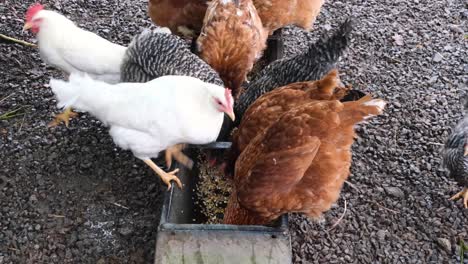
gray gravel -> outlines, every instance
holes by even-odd
[[[354,146],[352,173],[337,205],[319,221],[311,221],[300,215],[291,216],[292,243],[295,263],[458,263],[459,239],[468,240],[468,210],[464,210],[461,203],[446,200],[460,189],[447,177],[440,165],[440,148],[450,130],[461,116],[460,96],[468,90],[467,35],[468,2],[464,0],[405,1],[350,0],[326,2],[313,32],[305,33],[293,27],[286,29],[286,57],[302,51],[324,31],[331,30],[348,15],[356,18],[354,38],[350,48],[341,61],[340,68],[344,82],[390,101],[385,114],[358,129],[359,138]],[[70,128],[60,127],[50,130],[46,126],[57,110],[50,90],[44,87],[51,76],[60,77],[61,73],[43,64],[37,51],[32,48],[0,42],[0,114],[21,107],[20,115],[7,120],[0,120],[0,263],[150,263],[153,258],[156,232],[164,187],[149,169],[128,152],[117,149],[101,124],[85,114],[72,121]],[[120,44],[128,44],[134,34],[152,25],[146,14],[147,1],[79,0],[49,0],[42,3],[63,13],[84,27]],[[33,1],[7,0],[0,8],[0,33],[30,41],[34,40],[31,34],[21,35],[24,12]],[[339,224],[333,226],[343,213],[346,200],[347,210]]]

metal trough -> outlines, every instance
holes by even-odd
[[[181,191],[173,184],[171,191],[166,193],[158,230],[155,257],[155,264],[201,263],[206,264],[245,264],[252,263],[259,264],[267,263],[276,264],[287,264],[292,262],[291,243],[288,228],[287,216],[283,216],[272,227],[262,226],[245,226],[214,224],[203,224],[201,215],[195,204],[196,194],[194,190],[198,179],[198,170],[196,162],[192,171],[181,167],[178,176],[185,185]],[[202,148],[219,149],[226,149],[230,147],[230,142],[219,142],[208,145],[189,148],[188,154],[195,161],[194,154]]]

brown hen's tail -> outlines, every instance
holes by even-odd
[[[331,96],[334,92],[336,87],[338,87],[341,83],[341,81],[339,77],[338,72],[335,68],[325,75],[322,79],[321,79],[317,81],[317,88],[320,92]]]
[[[229,199],[227,207],[225,210],[224,215],[223,224],[240,225],[267,225],[271,220],[256,215],[255,213],[243,207],[239,204],[237,194],[235,190],[233,190]]]
[[[343,102],[344,108],[340,115],[340,121],[343,126],[352,125],[359,123],[365,120],[374,116],[380,115],[385,107],[386,103],[383,99],[372,99],[371,95],[368,94],[357,101],[351,102]]]

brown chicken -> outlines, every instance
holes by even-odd
[[[337,100],[325,101],[316,101],[304,104],[285,113],[269,127],[253,139],[239,157],[236,163],[234,179],[235,191],[231,194],[223,221],[227,224],[246,225],[244,224],[266,225],[283,214],[290,212],[301,212],[312,218],[318,218],[323,212],[327,211],[338,198],[343,184],[350,172],[351,158],[351,146],[355,137],[354,126],[365,119],[381,114],[385,105],[385,101],[378,99],[373,99],[368,95],[357,101],[341,103]]]
[[[253,0],[254,4],[258,11],[260,17],[261,17],[263,25],[267,28],[270,34],[276,30],[285,26],[293,24],[302,28],[309,30],[317,17],[324,2],[324,0],[298,0],[294,1],[276,0]]]
[[[188,37],[194,37],[198,35],[203,24],[203,20],[208,4],[209,0],[149,0],[148,5],[148,13],[154,23],[162,27],[168,27],[174,34],[181,35]]]
[[[256,59],[260,58],[266,45],[267,33],[264,29],[261,21],[251,0],[213,0],[209,5],[204,19],[202,31],[197,41],[197,49],[201,58],[207,62],[210,66],[218,72],[225,85],[231,89],[234,99],[238,93],[242,84],[246,79],[247,73],[251,70]]]
[[[179,35],[190,36],[192,37],[198,35],[202,26],[207,7],[208,0],[149,0],[148,13],[154,23],[160,26],[170,28],[172,32]],[[277,29],[292,24],[296,25],[305,29],[309,30],[317,17],[323,4],[324,0],[298,0],[294,1],[280,0],[252,0],[258,11],[259,17],[270,34]]]
[[[320,80],[314,81],[293,83],[276,89],[261,96],[247,109],[238,128],[233,132],[232,139],[232,145],[230,149],[226,154],[224,162],[222,166],[226,176],[230,177],[234,172],[234,166],[237,159],[241,153],[253,138],[254,138],[273,123],[284,113],[300,105],[316,100],[340,100],[346,95],[347,89],[342,87],[337,70],[332,70]]]

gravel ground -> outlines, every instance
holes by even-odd
[[[440,165],[440,148],[450,130],[461,116],[460,95],[467,91],[468,74],[466,33],[468,13],[466,0],[432,0],[430,6],[423,1],[344,0],[326,3],[311,34],[290,27],[285,33],[286,57],[302,50],[319,35],[331,30],[348,15],[356,18],[356,28],[352,45],[340,64],[343,80],[357,88],[390,101],[385,114],[358,129],[359,137],[354,146],[352,173],[336,207],[326,214],[323,221],[313,222],[299,215],[291,216],[292,243],[295,263],[459,263],[459,239],[468,242],[468,211],[460,203],[446,200],[460,189],[446,176]],[[128,152],[117,149],[101,124],[85,114],[72,121],[70,128],[60,127],[49,130],[46,125],[57,111],[51,92],[45,85],[51,76],[60,77],[61,73],[43,64],[36,49],[0,42],[0,101],[0,114],[19,108],[20,115],[0,122],[0,263],[150,263],[153,258],[156,233],[164,187],[148,168]],[[59,10],[83,27],[119,44],[128,44],[132,36],[152,24],[146,14],[146,1],[82,0],[42,1],[50,8]],[[21,34],[24,13],[31,1],[7,0],[0,8],[0,33],[34,42],[32,35]],[[343,215],[345,201],[348,208]],[[333,225],[342,216],[339,225]]]

